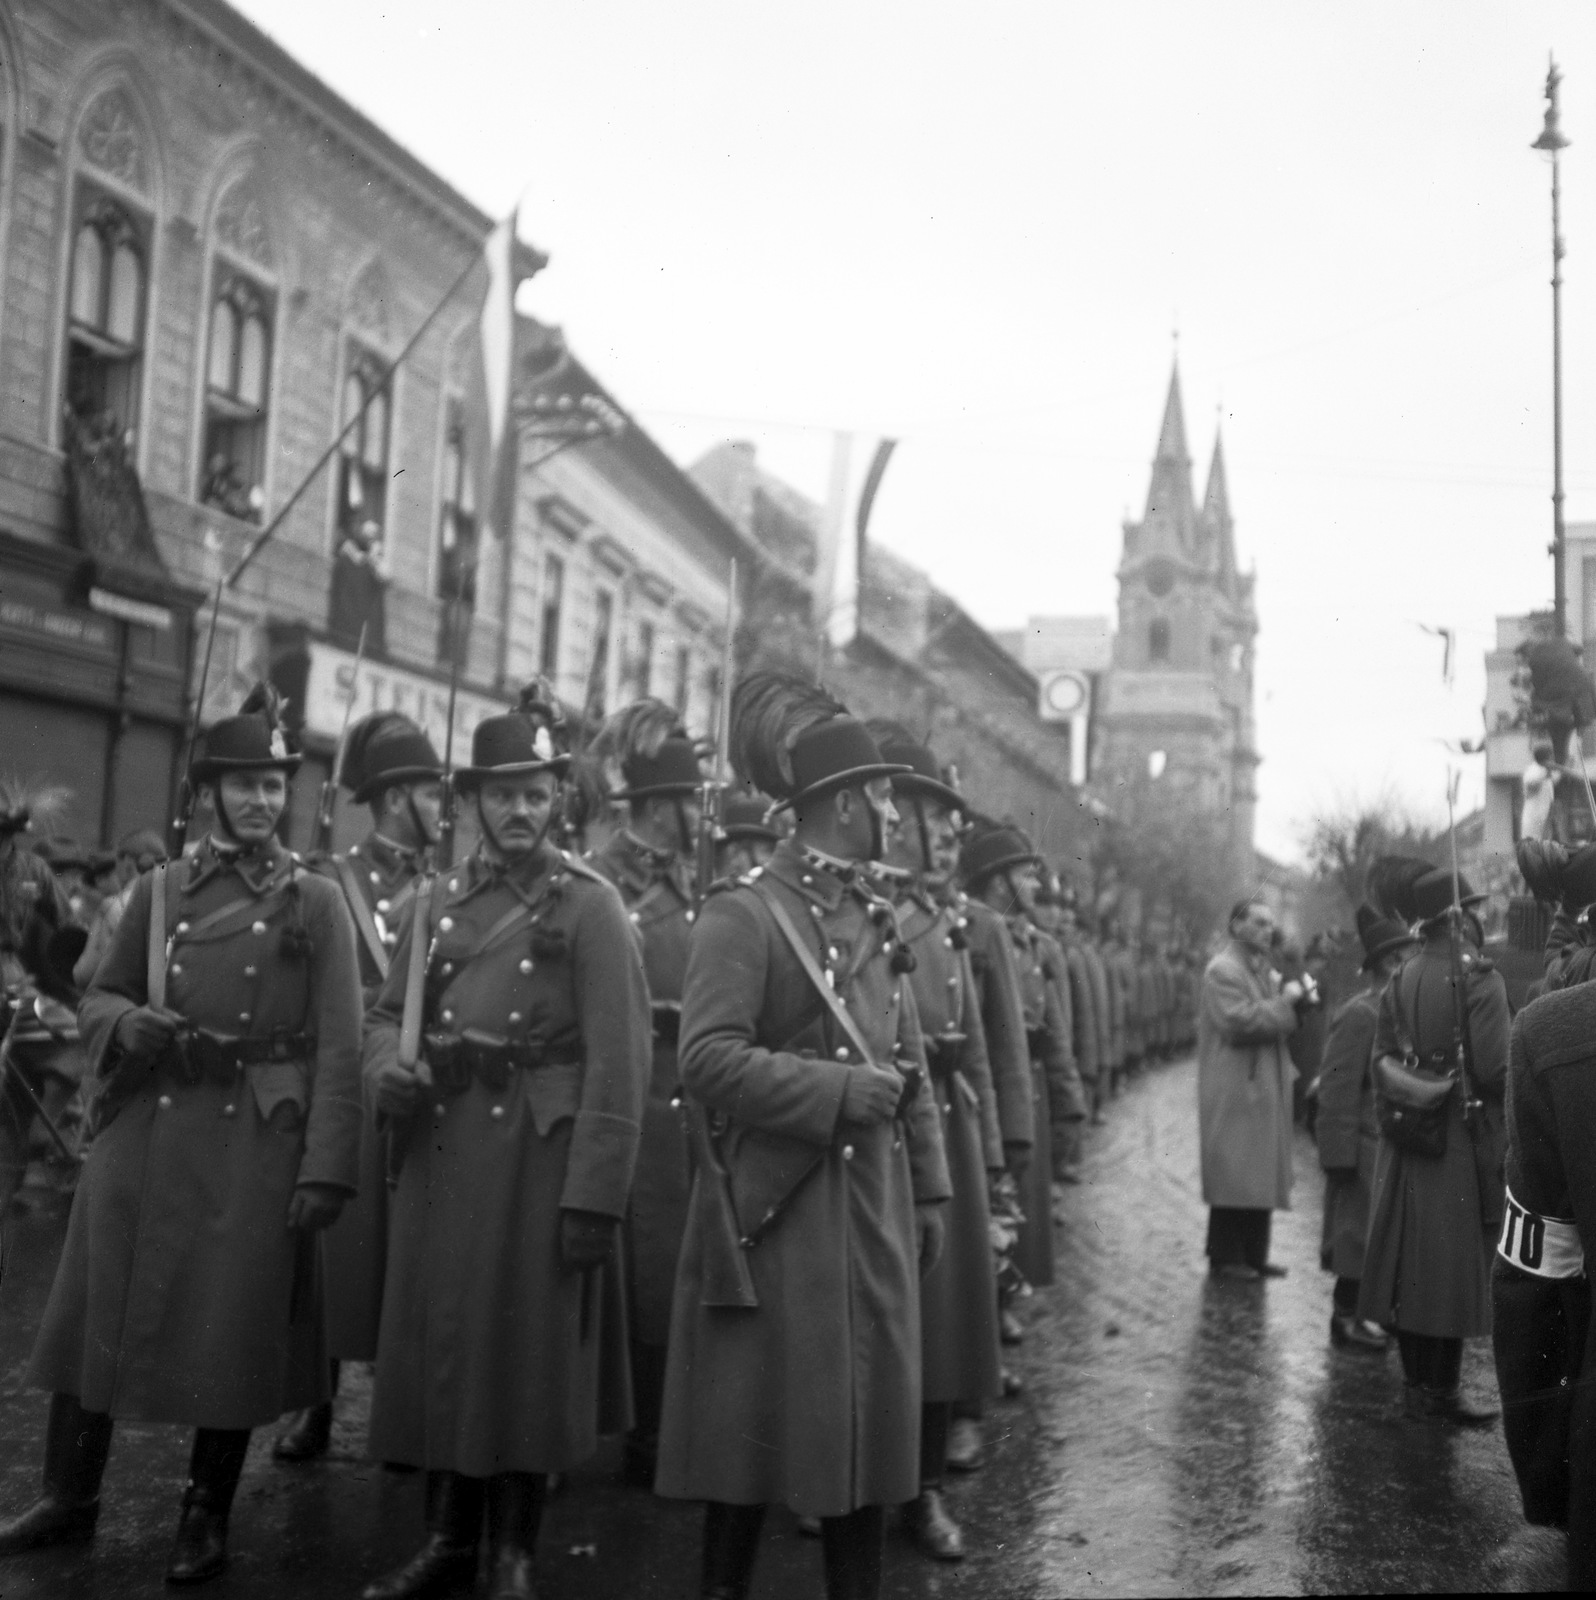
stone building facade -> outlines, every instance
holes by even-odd
[[[1102,677],[1095,733],[1094,772],[1111,807],[1150,781],[1187,795],[1193,808],[1224,819],[1234,855],[1234,875],[1240,884],[1252,881],[1257,755],[1253,715],[1254,643],[1258,629],[1253,575],[1239,571],[1222,449],[1217,437],[1201,507],[1194,498],[1178,371],[1171,378],[1143,519],[1124,524],[1119,580],[1119,614],[1111,667]]]
[[[878,544],[868,544],[860,596],[858,636],[843,652],[825,652],[812,620],[808,584],[814,571],[823,509],[760,467],[752,444],[730,441],[716,447],[689,469],[711,498],[746,531],[765,557],[749,599],[752,616],[739,642],[740,663],[778,665],[819,677],[860,716],[894,718],[931,743],[977,809],[1025,826],[1050,860],[1072,869],[1089,819],[1069,781],[1069,743],[1062,728],[1039,718],[1037,679],[925,574]]]
[[[59,779],[73,789],[70,829],[90,843],[163,822],[181,755],[186,703],[207,635],[205,599],[273,518],[282,523],[238,583],[223,592],[203,717],[210,720],[267,670],[291,693],[309,754],[295,793],[291,837],[303,844],[345,707],[406,709],[440,734],[452,663],[460,670],[457,745],[533,671],[546,667],[576,709],[661,681],[707,725],[730,557],[748,542],[593,381],[548,328],[521,326],[515,403],[522,444],[514,525],[502,538],[480,533],[465,464],[485,423],[469,396],[488,217],[220,0],[0,0],[0,752],[22,772]],[[516,280],[533,277],[545,259],[523,242],[513,255]],[[363,620],[369,648],[357,674],[353,649]]]

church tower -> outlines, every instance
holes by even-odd
[[[1105,677],[1099,720],[1098,769],[1114,787],[1154,782],[1189,794],[1191,805],[1226,819],[1240,889],[1252,883],[1256,753],[1253,716],[1253,648],[1257,629],[1253,575],[1238,572],[1222,445],[1216,438],[1202,505],[1194,500],[1178,368],[1172,372],[1143,518],[1124,524],[1119,581],[1119,616],[1111,666]]]

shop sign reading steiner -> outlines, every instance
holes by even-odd
[[[342,728],[352,682],[355,694],[351,722],[376,711],[396,711],[420,725],[440,752],[447,732],[449,685],[389,664],[361,661],[357,679],[354,654],[320,642],[311,641],[304,716],[307,732],[335,742]],[[482,718],[503,713],[511,702],[460,689],[457,696],[454,736],[454,766],[469,764],[472,733]]]

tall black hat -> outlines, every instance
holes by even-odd
[[[1398,856],[1378,858],[1370,868],[1367,887],[1368,897],[1376,912],[1409,925],[1428,923],[1445,914],[1453,900],[1453,880],[1451,871],[1417,858]],[[1464,909],[1483,902],[1487,896],[1473,891],[1466,878],[1458,874],[1458,895]]]
[[[757,840],[779,844],[782,835],[767,819],[771,803],[761,796],[743,793],[727,796],[722,805],[721,835],[726,841]]]
[[[377,712],[360,719],[350,728],[343,761],[342,780],[357,804],[369,803],[390,786],[441,778],[444,766],[425,732],[412,720],[396,712]]]
[[[807,799],[909,770],[904,763],[885,760],[865,724],[848,713],[847,707],[817,686],[783,673],[762,672],[749,675],[734,689],[731,708],[731,754],[734,767],[749,783],[776,798],[778,810],[799,805]]]
[[[702,787],[698,748],[688,736],[674,707],[654,698],[642,698],[610,715],[594,740],[593,751],[620,779],[610,798],[616,801],[687,795]]]
[[[1596,902],[1596,844],[1587,844],[1572,854],[1558,841],[1527,839],[1519,842],[1516,849],[1518,865],[1529,889],[1538,899],[1558,903],[1568,912],[1577,913]]]
[[[1357,908],[1356,915],[1358,934],[1365,952],[1362,969],[1366,971],[1372,970],[1384,956],[1416,942],[1406,924],[1393,918],[1383,917],[1372,905],[1362,904]]]
[[[275,769],[290,775],[300,766],[301,755],[289,749],[281,718],[281,701],[271,685],[258,682],[251,690],[236,715],[218,720],[204,735],[202,744],[190,763],[190,779],[195,784],[214,783],[224,772]]]
[[[546,771],[562,777],[570,764],[565,715],[541,681],[523,690],[517,710],[481,720],[473,731],[471,764],[458,770],[454,776],[456,788],[463,793],[474,791],[487,778],[520,776]]]
[[[968,810],[968,801],[944,779],[935,755],[927,745],[915,740],[904,724],[886,719],[871,719],[867,724],[884,761],[903,764],[908,770],[898,773],[893,779],[894,794],[910,797],[919,796],[936,801],[951,810]]]
[[[965,886],[974,890],[1000,870],[1019,865],[1042,865],[1042,860],[1028,836],[1019,827],[979,817],[960,851],[959,874]]]

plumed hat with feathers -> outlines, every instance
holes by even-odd
[[[903,723],[886,717],[868,720],[866,724],[885,761],[905,764],[910,770],[895,777],[892,784],[896,793],[911,797],[921,796],[938,801],[949,809],[966,810],[968,804],[959,791],[946,781],[935,755],[926,742],[917,739]]]
[[[442,763],[425,732],[409,718],[392,711],[371,713],[350,726],[340,778],[358,804],[373,800],[386,787],[442,777]]]
[[[254,685],[235,715],[218,721],[205,733],[202,747],[191,764],[191,778],[194,783],[212,783],[226,771],[277,769],[289,775],[299,767],[301,756],[289,748],[283,718],[284,701],[272,685],[261,680]]]
[[[1378,858],[1369,868],[1366,896],[1382,917],[1394,918],[1408,926],[1430,922],[1444,914],[1452,903],[1453,887],[1451,871],[1415,857],[1394,855]],[[1466,879],[1459,874],[1458,892],[1464,908],[1480,902],[1486,897],[1474,892]]]
[[[516,710],[481,720],[473,731],[471,764],[456,771],[454,781],[461,792],[470,792],[489,776],[517,776],[547,770],[563,776],[569,765],[569,726],[563,710],[546,679],[538,678],[521,689]]]
[[[908,771],[907,764],[885,760],[864,723],[850,715],[845,705],[819,686],[786,674],[766,671],[750,674],[737,684],[732,696],[730,722],[730,753],[733,767],[746,782],[775,798],[779,807],[793,806],[823,793]]]
[[[697,750],[674,707],[657,698],[646,696],[614,712],[603,722],[588,753],[600,762],[612,799],[623,800],[690,792],[701,785]]]

